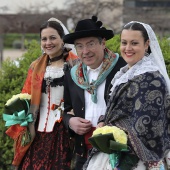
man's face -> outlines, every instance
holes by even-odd
[[[75,40],[75,46],[77,53],[79,57],[85,65],[86,65],[93,69],[98,68],[102,62],[104,57],[105,41],[105,39],[100,40],[96,37],[85,37],[87,38],[82,38]]]

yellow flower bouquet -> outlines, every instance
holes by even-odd
[[[32,96],[26,93],[20,93],[22,94],[13,95],[11,99],[10,99],[6,102],[4,110],[6,112],[3,115],[3,120],[7,122],[6,123],[5,126],[9,126],[17,124],[20,124],[22,126],[28,126],[28,122],[32,122],[33,121],[32,116],[32,114],[29,114],[29,109],[31,97]]]
[[[89,142],[95,147],[101,151],[105,153],[112,153],[114,149],[114,151],[127,151],[127,135],[124,131],[119,128],[115,126],[104,126],[100,128],[97,128],[93,133],[93,134],[91,138],[89,138]]]
[[[121,154],[123,152],[127,152],[129,151],[127,143],[127,135],[124,131],[119,128],[115,126],[102,126],[104,127],[98,128],[93,132],[92,137],[89,138],[89,142],[91,143],[93,147],[98,149],[101,152],[108,154],[110,161],[111,166],[113,169],[117,167],[118,166],[120,162]],[[123,159],[125,163],[122,164],[120,169],[125,169],[127,170],[132,168],[130,164],[130,167],[127,167],[126,161],[131,161],[135,163],[139,160],[131,157],[129,160],[129,156]],[[132,164],[133,166],[133,163]]]
[[[31,99],[31,95],[30,95],[26,93],[19,93],[21,94],[13,95],[12,98],[7,101],[4,107],[4,110],[3,119],[6,123],[5,124],[8,128],[6,132],[6,134],[14,140],[14,157],[13,164],[15,165],[14,161],[15,162],[18,162],[21,156],[21,151],[22,153],[24,149],[25,151],[25,146],[29,146],[27,145],[31,143],[31,137],[30,133],[28,129],[28,124],[33,121],[33,118],[31,113],[29,113],[30,103]]]

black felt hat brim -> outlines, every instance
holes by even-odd
[[[63,40],[65,43],[74,44],[74,42],[77,38],[78,39],[86,37],[101,37],[106,39],[107,40],[111,39],[114,35],[113,31],[111,30],[81,30],[83,31],[79,31],[65,35],[63,38]]]

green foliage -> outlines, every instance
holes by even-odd
[[[169,77],[170,75],[170,41],[169,39],[165,37],[161,39],[158,36],[158,40],[163,54],[167,70]],[[120,34],[115,35],[112,39],[111,39],[107,41],[106,45],[110,50],[120,54]]]
[[[167,70],[169,76],[170,78],[170,39],[169,39],[165,37],[161,39],[159,38],[158,38],[160,46],[161,47],[165,62]]]
[[[3,169],[10,169],[11,164],[13,157],[13,140],[4,133],[8,129],[5,127],[5,123],[2,119],[2,115],[4,112],[4,106],[7,100],[12,97],[12,95],[19,93],[20,93],[27,74],[28,68],[32,61],[34,60],[41,55],[41,51],[40,46],[37,41],[34,40],[30,42],[31,43],[26,42],[27,52],[21,57],[16,60],[18,64],[16,64],[16,62],[9,60],[3,62],[2,68],[0,71],[0,92],[1,90],[0,97],[0,159],[0,170]]]
[[[119,53],[120,55],[120,48],[119,50],[120,46],[120,35],[118,34],[117,33],[114,37],[106,42],[106,46],[112,51],[116,53]]]

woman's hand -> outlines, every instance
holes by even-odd
[[[105,125],[104,122],[100,122],[97,126],[96,128],[100,128],[104,126]]]

